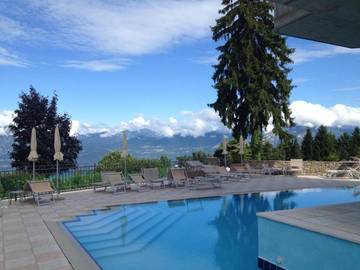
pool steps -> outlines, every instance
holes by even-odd
[[[104,213],[103,211],[95,212],[92,217],[88,216],[82,217],[75,221],[66,224],[69,230],[76,236],[79,241],[90,254],[92,256],[97,259],[139,251],[147,246],[151,242],[182,217],[182,214],[158,209],[146,209],[139,207],[120,210],[110,213]]]
[[[84,244],[96,243],[121,238],[121,235],[119,235],[119,231],[123,230],[122,229],[123,224],[116,224],[116,222],[113,226],[105,228],[103,231],[103,229],[99,232],[91,236],[79,238],[80,241]],[[146,212],[139,215],[126,223],[126,227],[125,227],[127,235],[130,232],[140,226],[147,221],[156,216],[160,214],[159,213],[153,212]]]
[[[161,222],[149,227],[146,231],[136,237],[130,242],[124,245],[120,245],[107,247],[89,251],[92,256],[97,259],[103,259],[110,256],[116,256],[130,253],[137,252],[143,249],[163,233],[180,219],[182,215],[176,214],[171,214]]]

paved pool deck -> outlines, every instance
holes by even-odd
[[[353,203],[339,204],[326,206],[291,210],[287,210],[263,213],[258,213],[257,215],[263,218],[296,227],[301,229],[318,233],[344,240],[360,244],[360,202],[355,202]]]
[[[95,192],[91,190],[65,193],[60,196],[64,199],[59,200],[54,204],[45,205],[38,207],[30,200],[21,204],[17,203],[3,209],[3,215],[0,219],[0,270],[19,270],[23,269],[30,270],[58,270],[73,269],[60,247],[47,226],[49,222],[68,220],[77,215],[85,214],[94,209],[104,208],[114,205],[155,201],[220,196],[230,194],[239,194],[270,191],[280,191],[309,188],[344,187],[352,187],[360,184],[360,181],[313,179],[315,178],[301,178],[282,176],[260,176],[249,179],[245,182],[238,182],[224,183],[221,189],[195,190],[190,190],[186,188],[170,188],[140,192],[114,193]]]

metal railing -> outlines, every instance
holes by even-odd
[[[86,189],[92,187],[93,183],[101,180],[100,172],[95,164],[90,166],[83,166],[73,167],[59,166],[59,186],[61,192],[82,189]],[[7,197],[8,191],[21,190],[26,182],[33,180],[33,175],[30,169],[19,170],[17,169],[9,169],[7,170],[0,171],[0,195],[2,198]],[[52,167],[37,167],[35,173],[35,180],[50,180],[54,189],[57,189],[57,181],[56,166]]]
[[[98,182],[101,181],[101,169],[103,170],[122,171],[123,167],[109,168],[101,168],[94,164],[94,165],[71,167],[63,166],[65,165],[59,166],[59,184],[60,192],[72,191],[91,188],[94,182]],[[8,191],[22,190],[26,181],[33,181],[33,175],[32,168],[28,167],[29,168],[19,169],[12,168],[0,171],[0,198],[4,198],[8,197]],[[57,190],[57,179],[56,166],[47,167],[37,166],[35,172],[35,180],[50,180],[54,189]],[[160,167],[160,173],[161,177],[166,177],[167,175],[168,168]],[[128,174],[135,173],[139,172],[128,171]]]

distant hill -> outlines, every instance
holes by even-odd
[[[172,137],[164,137],[153,131],[146,129],[140,130],[129,132],[128,136],[129,152],[134,156],[144,158],[156,158],[165,155],[174,161],[177,156],[184,155],[189,155],[195,151],[204,151],[212,154],[222,140],[224,134],[217,132],[206,133],[204,136],[197,137],[176,135]],[[78,162],[81,165],[87,165],[96,163],[106,154],[110,151],[120,150],[121,146],[121,134],[111,135],[104,133],[98,133],[96,134],[80,135],[79,138],[82,142],[83,150],[79,155]],[[9,158],[9,153],[11,150],[12,137],[8,135],[0,135],[0,168],[8,167],[10,163]],[[354,126],[346,126],[342,127],[332,127],[328,129],[338,136],[345,132],[350,133],[354,130]],[[300,142],[306,131],[306,127],[302,126],[297,126],[290,129],[290,133],[297,136]],[[264,138],[274,144],[278,143],[278,138],[271,133],[267,133]],[[312,128],[312,133],[315,135],[317,128]]]
[[[171,159],[175,160],[176,156],[190,154],[194,151],[204,151],[209,153],[213,153],[217,146],[222,140],[223,134],[214,132],[205,134],[204,136],[197,137],[176,135],[172,137],[163,137],[149,130],[141,130],[133,132],[129,132],[128,139],[129,151],[131,155],[144,158],[157,158],[162,155],[166,155]],[[92,134],[90,135],[83,135],[79,137],[83,145],[83,150],[80,155],[78,160],[79,164],[91,164],[96,162],[107,153],[110,151],[119,150],[121,147],[121,135],[106,136],[105,134]]]

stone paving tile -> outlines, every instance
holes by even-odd
[[[5,255],[5,268],[8,269],[13,269],[19,267],[30,265],[34,264],[35,266],[36,262],[35,258],[33,254],[27,255],[24,252],[24,254],[13,259],[7,259]]]
[[[67,260],[64,256],[61,257],[55,258],[49,261],[38,263],[39,269],[44,270],[56,270],[62,268],[70,266]]]

